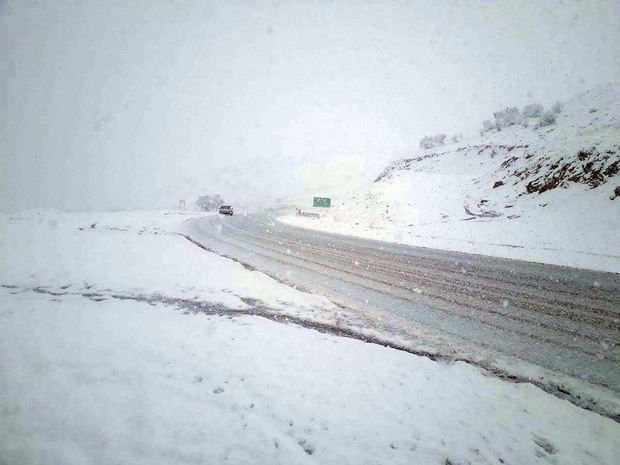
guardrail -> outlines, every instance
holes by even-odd
[[[297,216],[311,217],[316,218],[320,218],[320,216],[318,213],[308,212],[298,211],[297,214]]]

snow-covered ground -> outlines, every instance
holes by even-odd
[[[107,213],[64,213],[57,211],[37,211],[0,216],[4,239],[1,245],[4,259],[0,265],[1,283],[26,288],[35,288],[55,293],[70,293],[149,298],[164,296],[169,299],[182,299],[187,301],[208,302],[232,309],[248,309],[254,301],[274,309],[295,308],[300,311],[329,310],[336,308],[327,299],[306,294],[279,283],[261,273],[246,270],[243,266],[212,253],[202,252],[185,238],[177,234],[183,221],[204,214],[198,213],[181,214],[157,212]]]
[[[69,214],[53,211],[1,215],[0,322],[0,462],[9,464],[210,463],[352,463],[422,463],[426,464],[489,463],[615,463],[620,453],[620,424],[549,395],[531,385],[506,383],[464,363],[444,363],[360,341],[323,334],[313,330],[234,312],[253,306],[268,306],[271,310],[334,319],[338,310],[324,298],[305,294],[201,249],[174,233],[188,216],[146,212],[135,213]],[[182,298],[184,306],[170,305]]]
[[[286,223],[308,228],[414,245],[616,272],[620,272],[620,242],[617,237],[620,226],[620,198],[610,200],[620,182],[620,89],[610,84],[579,95],[564,104],[555,125],[536,129],[532,120],[529,127],[513,126],[498,132],[493,131],[452,144],[422,151],[413,158],[398,160],[386,168],[373,182],[344,194],[337,189],[334,196],[325,187],[319,194],[333,198],[332,209],[315,209],[322,215],[319,220],[291,215],[280,218]],[[305,203],[296,204],[305,210],[310,209],[311,195]]]

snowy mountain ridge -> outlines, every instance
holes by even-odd
[[[322,218],[317,221],[288,217],[284,221],[308,227],[371,238],[431,247],[614,271],[620,271],[620,248],[615,237],[620,226],[619,203],[614,192],[620,183],[620,87],[608,84],[580,94],[563,104],[554,124],[542,127],[532,127],[533,121],[483,133],[452,144],[420,151],[417,156],[393,161],[369,185],[334,198],[331,210],[321,210]]]

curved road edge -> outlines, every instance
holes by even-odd
[[[597,413],[620,424],[620,403],[618,399],[601,390],[598,386],[593,386],[588,383],[573,379],[562,379],[551,373],[546,373],[539,377],[530,376],[509,370],[497,364],[491,359],[477,359],[455,355],[448,355],[415,348],[395,340],[388,334],[368,334],[353,326],[331,323],[284,313],[280,310],[270,309],[266,307],[255,307],[245,311],[234,310],[234,314],[244,314],[263,317],[283,324],[294,324],[325,333],[359,340],[364,342],[376,344],[426,358],[438,362],[453,363],[462,362],[476,367],[506,382],[531,384],[557,398],[565,400],[578,407]],[[283,284],[290,286],[294,284],[273,273],[259,269],[253,265],[230,255],[220,253],[196,237],[192,237],[190,232],[177,233],[204,251],[216,254],[239,263],[247,269],[260,272]],[[296,285],[295,288],[308,292],[313,292]],[[188,223],[195,221],[190,219]]]

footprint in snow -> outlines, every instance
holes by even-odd
[[[315,451],[315,447],[311,444],[305,439],[302,439],[298,441],[298,443],[308,455],[312,455]]]
[[[554,454],[558,452],[557,448],[552,442],[545,438],[537,435],[534,435],[533,440],[537,446],[538,445],[541,448],[548,454]]]

